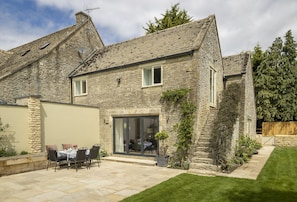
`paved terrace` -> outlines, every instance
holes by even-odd
[[[63,202],[68,201],[74,202],[79,201],[101,201],[110,202],[119,201],[127,197],[135,194],[175,176],[187,171],[153,166],[154,162],[152,161],[136,160],[132,163],[130,158],[128,163],[123,163],[124,160],[118,157],[113,157],[109,159],[114,161],[103,160],[99,168],[95,163],[88,171],[84,166],[76,172],[75,169],[69,169],[63,168],[59,169],[55,172],[53,168],[30,172],[0,177],[0,202],[6,202],[11,201],[15,202],[22,201],[30,202],[55,201],[59,201]],[[259,154],[254,156],[250,162],[234,171],[232,174],[224,174],[224,176],[246,178],[255,180],[274,148],[271,146],[264,146],[259,152]]]

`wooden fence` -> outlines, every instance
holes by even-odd
[[[262,125],[262,135],[264,136],[268,136],[285,135],[296,135],[297,137],[297,122],[293,122],[293,121],[291,122],[263,122]]]

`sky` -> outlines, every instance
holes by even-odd
[[[217,28],[223,56],[233,55],[245,51],[252,51],[258,43],[264,51],[272,45],[273,41],[278,37],[282,37],[283,41],[285,35],[288,30],[292,31],[295,41],[297,40],[297,0],[0,0],[0,49],[5,50],[11,49],[57,31],[64,28],[75,24],[75,13],[82,11],[88,13],[91,17],[105,45],[108,45],[128,40],[145,35],[144,28],[149,21],[154,21],[154,17],[161,18],[165,11],[176,3],[180,3],[180,9],[184,9],[193,20],[197,20],[205,18],[213,14],[216,16]]]

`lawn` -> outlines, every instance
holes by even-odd
[[[247,202],[252,202],[256,201],[263,202],[284,202],[297,201],[297,148],[291,148],[277,147],[274,150],[259,176],[256,180],[241,179],[224,177],[208,177],[189,174],[182,174],[166,181],[158,185],[148,189],[140,193],[125,199],[124,202],[139,201],[143,202],[148,201],[164,201],[168,202],[177,201],[205,201],[209,202],[213,201],[222,202],[234,201]]]

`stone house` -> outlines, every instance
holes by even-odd
[[[101,146],[110,153],[126,155],[155,156],[158,149],[158,145],[153,136],[157,131],[166,130],[171,134],[168,140],[170,154],[175,151],[176,134],[171,132],[174,125],[179,122],[179,111],[175,110],[168,111],[160,102],[162,91],[185,88],[191,89],[190,98],[196,105],[193,145],[198,145],[205,132],[206,125],[210,124],[215,110],[218,108],[224,86],[234,78],[248,87],[243,97],[248,99],[242,104],[241,113],[243,118],[239,118],[241,125],[238,129],[238,133],[252,134],[256,132],[253,127],[248,127],[249,122],[256,122],[255,113],[249,113],[249,109],[254,109],[254,96],[247,96],[253,93],[250,58],[244,54],[236,59],[222,57],[215,16],[211,15],[206,18],[119,43],[105,47],[89,17],[82,13],[77,13],[77,24],[25,45],[6,52],[1,52],[0,58],[6,58],[0,67],[0,88],[5,90],[0,92],[0,99],[12,104],[16,98],[31,95],[40,95],[43,100],[99,107],[100,111],[99,125],[100,131],[99,137]],[[48,49],[48,54],[39,53],[23,64],[21,57],[30,57],[30,53],[41,52]],[[36,43],[34,51],[24,52],[33,48]],[[242,60],[247,62],[240,66]],[[56,40],[65,37],[62,41]]]
[[[243,113],[240,113],[238,128],[239,133],[243,135],[248,134],[252,135],[252,138],[255,138],[256,132],[255,134],[256,128],[256,122],[255,120],[256,116],[255,95],[253,81],[253,76],[251,60],[251,55],[248,51],[237,55],[228,56],[223,58],[224,73],[225,85],[227,85],[232,82],[236,82],[240,83],[243,88],[241,100],[240,105],[240,111]]]
[[[0,51],[0,101],[7,103],[15,103],[15,99],[31,95],[41,95],[43,99],[53,101],[67,103],[71,103],[71,83],[68,76],[71,71],[80,64],[97,49],[104,47],[103,43],[89,16],[81,12],[76,14],[76,24],[31,42],[7,51]]]

